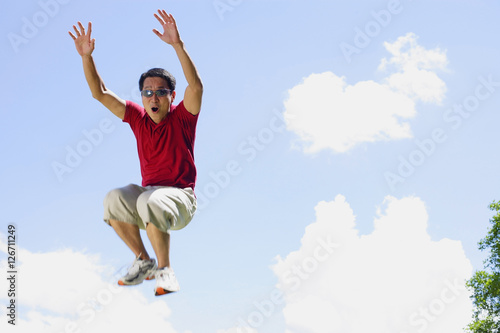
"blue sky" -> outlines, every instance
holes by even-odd
[[[6,268],[7,226],[13,223],[17,227],[19,262],[19,323],[11,332],[97,332],[142,324],[172,332],[295,332],[366,332],[357,318],[366,318],[372,332],[461,332],[472,307],[462,282],[481,266],[486,254],[477,251],[477,242],[485,235],[492,213],[487,206],[498,197],[500,160],[497,152],[500,91],[497,3],[493,1],[257,1],[107,1],[43,0],[6,3],[0,15],[3,98],[0,147],[4,160],[0,167],[3,182],[1,235],[2,269]],[[75,23],[92,21],[96,65],[107,86],[121,97],[139,102],[137,82],[141,73],[152,67],[165,67],[178,78],[178,103],[186,85],[176,54],[151,31],[159,26],[153,15],[161,7],[174,15],[184,42],[203,79],[205,90],[194,152],[198,170],[197,192],[201,209],[188,227],[172,234],[171,260],[182,289],[179,293],[155,299],[151,282],[134,288],[116,289],[114,275],[134,260],[128,250],[102,221],[102,200],[109,189],[141,181],[135,141],[131,130],[91,97],[83,75],[81,61],[67,32]],[[9,302],[4,290],[0,292],[1,304]]]

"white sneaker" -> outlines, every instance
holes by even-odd
[[[172,269],[167,267],[156,270],[155,275],[156,281],[155,296],[159,296],[178,291],[180,290],[179,284]]]
[[[154,274],[157,267],[155,259],[143,260],[137,257],[132,264],[132,265],[128,270],[127,274],[118,281],[118,285],[136,285],[142,283],[144,279],[149,280],[154,278]]]

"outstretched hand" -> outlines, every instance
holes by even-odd
[[[153,32],[162,40],[168,44],[172,45],[180,42],[181,41],[179,33],[176,24],[175,20],[171,14],[167,14],[166,10],[158,10],[158,14],[155,13],[154,15],[158,20],[162,26],[164,30],[163,34],[158,31],[157,29],[153,29]]]
[[[69,35],[73,38],[77,51],[81,55],[79,56],[91,55],[95,47],[95,39],[91,39],[92,24],[89,21],[88,25],[88,31],[86,32],[81,22],[78,23],[80,30],[73,24],[74,31],[75,29],[76,36],[69,30]]]

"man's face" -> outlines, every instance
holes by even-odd
[[[143,105],[146,111],[152,120],[157,124],[161,122],[165,118],[169,111],[170,107],[174,100],[175,96],[175,91],[174,91],[164,96],[160,97],[155,93],[150,97],[142,96]],[[143,86],[143,90],[151,90],[155,92],[158,90],[165,89],[169,89],[169,87],[166,80],[162,78],[158,77],[149,77],[145,79]]]

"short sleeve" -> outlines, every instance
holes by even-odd
[[[188,111],[187,110],[184,105],[184,101],[181,101],[176,107],[175,112],[176,110],[177,116],[183,125],[184,128],[195,128],[198,120],[199,114],[199,113],[195,115],[192,114]]]
[[[125,114],[123,120],[123,122],[129,123],[129,125],[133,128],[134,128],[140,118],[142,118],[145,112],[143,108],[139,105],[138,104],[131,101],[126,101],[126,107]]]

